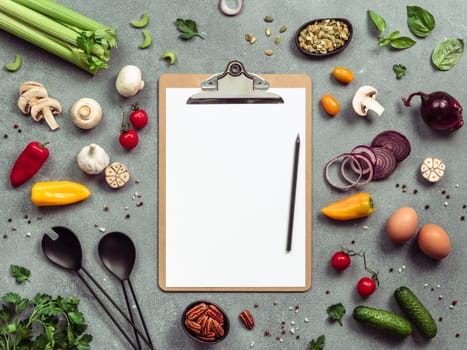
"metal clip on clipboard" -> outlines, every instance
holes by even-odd
[[[282,97],[276,94],[267,91],[269,87],[269,82],[255,74],[247,72],[241,62],[235,60],[228,63],[226,70],[222,73],[215,74],[207,79],[201,82],[201,86],[202,92],[194,94],[187,100],[187,104],[265,104],[284,103]]]

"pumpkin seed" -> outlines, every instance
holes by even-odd
[[[272,31],[270,27],[268,27],[265,29],[265,33],[267,37],[270,37],[272,33]]]
[[[284,25],[285,26],[281,26],[279,30],[280,33],[284,33],[287,29],[288,28]]]
[[[271,16],[265,16],[264,19],[265,22],[269,23],[273,22],[273,17]]]
[[[279,45],[281,41],[281,39],[279,35],[277,35],[274,40],[274,43],[277,45]]]
[[[265,55],[270,56],[274,55],[273,54],[273,51],[271,50],[266,50],[264,51]]]
[[[323,54],[331,52],[343,46],[349,38],[350,34],[349,28],[347,24],[341,21],[333,19],[326,19],[324,20],[317,21],[309,25],[300,32],[298,40],[299,42],[299,46],[306,51],[313,53],[321,53]]]

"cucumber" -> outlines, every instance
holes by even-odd
[[[354,319],[365,324],[388,332],[402,337],[406,337],[412,333],[412,326],[410,322],[405,318],[394,313],[389,311],[360,305],[354,309],[353,314]]]
[[[402,286],[395,290],[394,295],[399,305],[406,316],[410,319],[422,336],[428,339],[435,337],[437,333],[437,326],[433,318],[429,312],[426,308],[413,292],[407,287]]]

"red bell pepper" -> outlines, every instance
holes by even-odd
[[[10,181],[12,186],[16,187],[22,184],[28,180],[37,173],[47,159],[49,155],[49,151],[46,147],[48,143],[41,143],[34,141],[29,143],[18,157],[12,169],[10,176]]]

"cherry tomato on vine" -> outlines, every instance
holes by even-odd
[[[331,259],[331,265],[335,270],[340,271],[344,270],[350,266],[351,262],[351,257],[346,253],[342,251],[335,252]]]
[[[132,111],[129,117],[129,119],[131,123],[135,128],[140,129],[144,128],[147,125],[148,121],[148,117],[147,112],[142,109],[138,109],[140,108],[136,105],[132,106]]]
[[[134,130],[126,130],[121,133],[119,137],[119,141],[120,143],[125,149],[130,150],[136,147],[138,143],[139,139],[137,132]]]
[[[369,277],[363,277],[358,281],[357,286],[357,290],[361,297],[367,297],[374,293],[377,288],[377,284],[376,284],[375,280]]]

